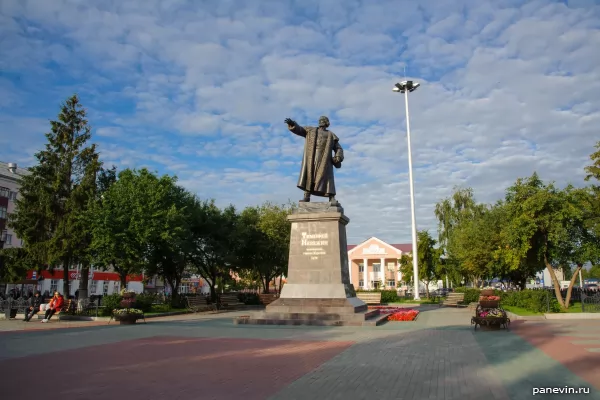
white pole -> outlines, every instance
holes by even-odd
[[[580,289],[583,289],[583,286],[582,273],[580,268],[579,273]]]
[[[408,150],[409,172],[409,183],[410,189],[411,209],[412,231],[412,250],[414,281],[414,300],[420,300],[419,292],[418,265],[417,241],[416,218],[415,211],[414,190],[412,166],[412,159],[410,133],[409,113],[408,98],[408,88],[405,92],[405,102],[406,120],[407,132]]]

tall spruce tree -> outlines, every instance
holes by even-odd
[[[91,131],[86,118],[86,111],[82,106],[77,95],[73,95],[61,105],[61,110],[56,121],[50,121],[51,131],[46,134],[47,142],[44,149],[35,154],[38,164],[30,169],[31,173],[22,179],[20,193],[20,197],[17,201],[17,210],[11,217],[10,225],[24,242],[24,246],[38,267],[45,265],[52,269],[62,266],[64,270],[63,293],[69,296],[69,269],[72,264],[85,260],[89,244],[85,234],[86,228],[81,217],[86,210],[95,192],[96,176],[101,166],[95,144],[88,144],[91,137]]]

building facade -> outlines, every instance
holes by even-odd
[[[399,270],[399,259],[404,254],[410,254],[412,249],[412,244],[389,244],[375,237],[373,237],[357,245],[348,245],[348,267],[351,282],[357,290],[368,290],[384,288],[389,289],[402,287],[401,280],[402,276]]]
[[[16,163],[8,163],[0,162],[0,233],[2,234],[3,248],[21,247],[21,241],[8,226],[8,219],[10,214],[14,212],[15,208],[15,202],[18,196],[20,185],[20,178],[25,175],[29,174],[28,170],[23,168],[19,168]]]
[[[81,268],[74,268],[69,271],[69,293],[63,293],[63,286],[64,270],[60,267],[51,272],[48,270],[37,271],[29,270],[25,282],[29,282],[21,285],[16,285],[20,291],[25,294],[38,290],[43,294],[45,293],[50,294],[57,291],[66,296],[74,296],[79,287],[81,276]],[[122,290],[119,274],[111,271],[96,270],[90,268],[88,279],[88,296],[99,295],[108,295],[118,293]],[[143,275],[127,276],[127,289],[141,294],[144,290]]]

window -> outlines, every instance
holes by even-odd
[[[57,292],[58,286],[58,280],[51,280],[50,290],[51,294],[52,296],[56,290]]]
[[[364,271],[364,264],[359,264],[359,273],[365,272]]]
[[[90,283],[89,290],[89,295],[94,295],[96,293],[97,287],[97,281],[92,280]]]
[[[180,284],[179,291],[180,294],[187,294],[191,292],[191,283],[187,282],[184,282]]]
[[[11,234],[2,235],[5,237],[4,243],[10,245],[12,244],[12,236]]]
[[[115,294],[120,292],[120,282],[115,282],[114,284],[114,288],[113,293],[115,293]]]
[[[17,199],[17,192],[11,191],[9,194],[9,199],[12,201],[16,201]]]
[[[358,286],[360,287],[364,287],[364,280],[359,280],[359,282]]]
[[[109,282],[107,281],[103,281],[103,294],[104,296],[108,295],[108,290]]]
[[[387,281],[387,286],[392,287],[396,287],[396,283],[395,280],[392,279]]]
[[[9,189],[4,187],[0,187],[0,197],[9,198],[10,194],[10,190]]]
[[[389,271],[393,271],[396,270],[396,264],[393,262],[388,262],[387,267],[387,268]]]
[[[7,217],[7,207],[1,206],[0,207],[0,219],[6,219]]]
[[[377,273],[381,272],[381,264],[379,263],[374,263],[373,266],[373,272],[377,272]]]

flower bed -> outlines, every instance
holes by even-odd
[[[500,299],[500,297],[499,296],[495,296],[491,295],[493,296],[480,296],[479,299],[481,301],[499,301]]]
[[[414,321],[418,315],[420,311],[409,309],[400,309],[399,311],[395,312],[389,316],[388,317],[388,321]]]
[[[404,321],[414,321],[418,315],[419,311],[408,308],[399,307],[383,306],[369,306],[367,309],[378,310],[382,313],[386,314],[390,314],[388,317],[388,321],[397,321],[395,322]]]
[[[491,308],[493,309],[478,310],[478,315],[476,315],[480,318],[506,318],[507,316],[505,311],[501,309],[497,308]]]

